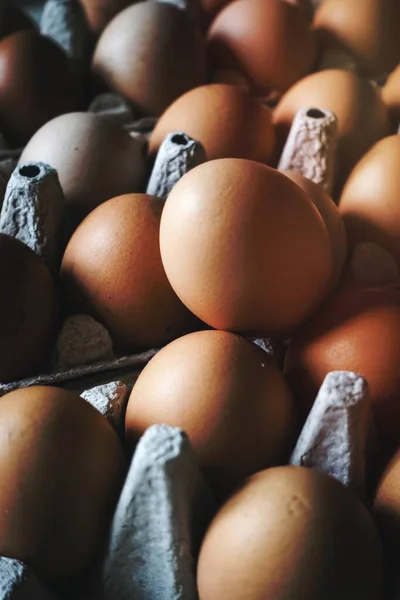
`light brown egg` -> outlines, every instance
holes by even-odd
[[[313,24],[323,49],[339,49],[350,53],[356,60],[360,73],[370,76],[377,76],[391,72],[400,60],[400,41],[398,33],[398,24],[400,20],[400,5],[398,0],[339,0],[324,0],[319,6],[314,17]]]
[[[285,171],[284,174],[301,188],[309,197],[319,211],[324,221],[330,235],[332,248],[334,265],[333,269],[334,271],[333,275],[335,285],[339,281],[347,255],[347,240],[346,231],[338,208],[330,196],[325,191],[322,186],[317,184],[298,173],[293,171]]]
[[[187,91],[204,83],[206,78],[205,45],[200,33],[194,26],[186,12],[169,3],[163,2],[139,2],[119,13],[106,28],[99,40],[93,56],[93,71],[100,75],[110,88],[128,98],[139,111],[146,115],[158,116],[177,98]]]
[[[55,338],[58,312],[58,297],[53,279],[45,264],[30,248],[17,239],[0,233],[0,280],[2,284],[2,292],[0,298],[0,382],[7,382],[32,376],[45,366]]]
[[[346,183],[340,199],[339,208],[348,234],[349,244],[353,247],[358,242],[373,242],[390,252],[400,268],[400,174],[398,166],[400,162],[400,136],[394,135],[382,139],[370,149],[356,165]]]
[[[366,378],[370,391],[372,406],[382,447],[393,448],[400,444],[400,378],[398,365],[400,360],[400,290],[375,290],[356,290],[340,292],[327,301],[313,319],[306,323],[293,338],[286,354],[284,370],[297,402],[298,408],[303,417],[307,415],[315,399],[320,386],[328,372],[336,370],[349,370],[360,374]]]
[[[212,66],[222,69],[234,69],[244,74],[251,82],[255,91],[261,96],[272,90],[284,91],[311,71],[316,61],[317,48],[315,39],[305,12],[292,4],[281,0],[233,0],[217,14],[208,32],[208,44]]]
[[[116,345],[129,350],[158,347],[200,325],[195,318],[183,305],[169,284],[162,265],[159,246],[159,229],[163,203],[162,199],[142,194],[130,194],[111,199],[94,210],[81,224],[72,236],[64,254],[61,270],[61,280],[72,311],[90,313],[104,324]]]
[[[351,72],[337,69],[329,69],[308,76],[297,83],[283,96],[275,110],[273,118],[282,148],[294,118],[299,109],[314,106],[333,111],[338,118],[338,142],[337,155],[338,179],[343,183],[354,166],[370,147],[380,139],[389,133],[389,121],[386,107],[381,98],[378,89],[368,81]]]
[[[109,22],[120,12],[127,7],[135,2],[135,0],[79,0],[84,10],[87,21],[92,31],[96,34],[100,34]]]
[[[209,481],[218,497],[224,496],[251,474],[262,468],[281,463],[286,460],[297,434],[292,397],[283,376],[269,356],[253,343],[230,333],[219,331],[201,331],[184,336],[165,347],[150,361],[140,375],[131,393],[126,414],[126,437],[131,446],[151,424],[164,423],[182,428],[187,434]]]
[[[324,474],[306,468],[285,466],[268,469],[251,477],[244,486],[233,495],[216,515],[207,532],[201,549],[197,572],[199,600],[339,600],[380,600],[382,572],[381,545],[376,529],[366,509],[354,495],[337,481]]]
[[[113,197],[121,194],[140,191],[146,175],[146,161],[142,142],[134,139],[120,127],[99,115],[90,113],[70,113],[57,118],[49,122],[36,133],[25,148],[20,159],[20,164],[33,161],[41,161],[49,164],[57,170],[61,185],[64,192],[69,210],[75,221],[79,221],[98,205]]]
[[[314,312],[332,286],[333,260],[330,238],[322,217],[307,195],[299,187],[278,171],[256,162],[238,159],[221,159],[202,164],[186,174],[173,189],[166,202],[161,221],[160,237],[161,255],[168,278],[179,297],[199,318],[213,327],[256,336],[283,335],[293,331]]]
[[[67,57],[59,47],[50,39],[42,36],[33,29],[26,29],[15,33],[0,40],[0,128],[10,145],[19,147],[24,145],[41,126],[58,115],[80,109],[82,91],[79,79]]]
[[[395,70],[391,73],[382,89],[382,96],[383,100],[387,106],[392,117],[394,124],[395,129],[397,129],[400,123],[400,63]]]
[[[208,160],[219,158],[245,158],[262,162],[268,162],[272,154],[275,143],[275,136],[273,127],[271,123],[271,111],[268,107],[264,106],[244,90],[235,85],[219,84],[211,84],[194,89],[177,99],[162,115],[156,125],[150,139],[150,153],[155,154],[162,142],[169,133],[176,131],[182,131],[203,144]]]
[[[104,539],[123,478],[125,463],[121,445],[117,435],[104,417],[87,402],[72,392],[53,387],[29,387],[8,394],[0,400],[0,478],[2,483],[0,494],[0,555],[19,559],[31,565],[40,576],[48,580],[72,576],[90,566]]]
[[[387,598],[396,598],[399,590],[400,581],[399,576],[400,532],[400,450],[398,450],[387,466],[380,480],[376,491],[373,508],[373,515],[377,524],[382,541],[385,563],[385,588],[387,592]]]

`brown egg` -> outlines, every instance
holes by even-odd
[[[157,123],[150,139],[150,153],[155,154],[162,142],[169,133],[176,131],[182,131],[203,144],[208,160],[219,158],[245,158],[262,162],[268,162],[273,152],[275,141],[274,129],[271,123],[271,110],[262,104],[236,85],[218,84],[211,84],[194,89],[179,98],[166,110]]]
[[[110,88],[128,98],[144,115],[160,115],[174,100],[187,91],[205,82],[206,75],[205,58],[205,46],[200,33],[195,28],[186,12],[169,3],[161,2],[140,2],[129,7],[117,15],[104,31],[97,45],[93,59],[93,71],[101,76]]]
[[[323,49],[331,48],[343,50],[350,53],[356,60],[360,73],[370,76],[377,76],[388,73],[396,66],[400,59],[400,41],[398,33],[398,24],[400,20],[400,4],[397,0],[338,0],[324,0],[319,6],[315,14],[313,23]]]
[[[0,399],[0,478],[2,483],[0,494],[0,555],[20,559],[33,567],[39,575],[46,579],[68,577],[90,566],[106,533],[122,480],[125,464],[119,439],[109,423],[97,410],[75,393],[57,388],[36,386],[15,391]]]
[[[54,340],[58,308],[58,301],[54,282],[45,264],[32,250],[20,241],[5,234],[0,234],[0,280],[3,284],[0,300],[0,381],[5,382],[27,377],[35,374],[42,368],[49,355]]]
[[[367,150],[377,141],[389,133],[389,123],[387,110],[380,96],[378,89],[368,81],[351,72],[337,69],[331,69],[312,74],[298,82],[283,96],[274,112],[274,121],[280,141],[282,147],[289,132],[293,120],[299,109],[314,106],[330,110],[338,117],[338,144],[337,155],[338,179],[343,183],[350,171]]]
[[[387,598],[397,598],[400,587],[399,566],[400,544],[400,450],[398,450],[391,460],[382,476],[377,488],[373,508],[373,515],[377,523],[383,546],[386,570],[385,571],[386,580]],[[397,587],[397,595],[395,593]]]
[[[200,325],[179,300],[169,284],[162,265],[159,246],[159,228],[163,203],[161,199],[143,194],[131,194],[114,198],[103,204],[91,213],[81,224],[72,236],[64,255],[61,270],[61,279],[73,312],[89,312],[105,325],[116,345],[131,350],[158,347]]]
[[[383,100],[387,106],[397,129],[400,122],[400,63],[398,66],[390,75],[382,89],[382,96]]]
[[[297,432],[291,394],[281,373],[267,354],[253,343],[230,333],[219,331],[201,331],[182,337],[162,349],[145,367],[134,386],[128,403],[126,415],[126,436],[131,446],[151,424],[164,423],[182,428],[188,435],[208,479],[218,497],[226,495],[249,475],[265,467],[277,464],[287,459]]]
[[[400,205],[399,201],[400,179],[400,136],[394,135],[383,139],[373,146],[354,168],[345,186],[340,199],[339,209],[345,224],[350,245],[354,246],[357,242],[373,242],[390,252],[400,268]]]
[[[120,12],[127,7],[134,3],[135,0],[79,0],[84,10],[88,24],[93,32],[97,34],[101,33],[109,22]]]
[[[333,259],[329,234],[321,216],[306,194],[294,183],[277,171],[259,163],[238,159],[221,159],[202,164],[186,174],[173,189],[168,198],[162,216],[160,234],[161,255],[168,278],[179,297],[199,318],[213,327],[255,336],[282,335],[292,331],[313,313],[332,285]]]
[[[13,34],[0,41],[0,128],[9,143],[15,146],[23,146],[35,132],[48,121],[58,115],[78,109],[80,104],[81,88],[79,80],[71,64],[60,48],[48,38],[40,36],[36,31],[27,29]]]
[[[398,367],[400,359],[400,291],[376,289],[343,291],[328,300],[314,318],[303,326],[302,330],[294,336],[286,354],[284,371],[291,386],[303,418],[307,415],[315,399],[319,388],[328,372],[336,370],[349,370],[361,374],[368,382],[374,414],[380,440],[383,446],[389,448],[400,444],[400,376]]]
[[[90,113],[70,113],[53,120],[40,129],[25,148],[20,159],[20,164],[33,161],[46,162],[56,169],[65,195],[68,207],[75,221],[79,221],[98,205],[117,195],[140,191],[146,174],[146,161],[142,143],[134,139],[120,127],[99,115]]]
[[[305,12],[292,4],[279,0],[235,0],[219,11],[208,32],[208,41],[211,63],[216,67],[224,69],[232,68],[246,75],[252,83],[255,90],[261,95],[271,90],[285,90],[310,72],[316,60],[317,46]]]
[[[320,213],[324,221],[330,235],[333,257],[333,276],[335,285],[339,281],[347,255],[347,240],[346,231],[340,214],[338,208],[330,196],[325,191],[322,186],[317,184],[298,173],[293,171],[285,171],[284,174],[301,188],[308,196],[314,204]]]
[[[382,573],[381,545],[376,529],[366,509],[356,497],[336,480],[316,471],[300,467],[285,466],[268,469],[251,477],[243,487],[232,496],[214,518],[207,532],[201,549],[197,572],[199,600],[339,600],[380,600]]]

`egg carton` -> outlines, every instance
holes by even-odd
[[[17,560],[0,556],[0,600],[152,600],[198,600],[196,581],[196,562],[202,538],[216,510],[217,506],[186,435],[181,429],[160,424],[149,427],[137,444],[113,517],[108,537],[97,562],[81,586],[62,590],[47,588],[31,567]],[[351,372],[337,371],[327,375],[288,462],[292,465],[298,465],[319,470],[339,480],[359,497],[365,500],[367,464],[374,458],[377,446],[367,383],[361,376]],[[107,418],[122,437],[124,413],[130,388],[119,381],[87,390],[80,394]]]

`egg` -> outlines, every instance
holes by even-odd
[[[93,69],[96,74],[100,75],[110,88],[128,98],[142,114],[158,116],[177,98],[186,91],[204,83],[206,78],[205,45],[200,33],[192,23],[186,12],[169,3],[163,2],[139,2],[119,13],[106,28],[99,40],[93,56]]]
[[[342,291],[326,301],[318,313],[293,337],[286,354],[284,371],[293,392],[300,414],[305,418],[327,373],[337,370],[350,370],[364,376],[368,383],[374,416],[382,448],[393,448],[400,443],[400,379],[398,366],[400,359],[400,291],[380,289],[359,289]]]
[[[73,235],[64,254],[61,270],[61,280],[72,311],[89,313],[102,322],[109,332],[115,345],[130,350],[158,347],[200,325],[177,297],[167,279],[161,260],[159,245],[159,229],[163,203],[162,199],[142,194],[129,194],[111,199],[94,210],[80,225]]]
[[[339,209],[344,221],[348,235],[349,241],[352,247],[359,242],[373,242],[390,252],[400,268],[400,207],[399,203],[400,173],[398,167],[400,163],[400,136],[394,135],[385,138],[376,143],[363,157],[357,164],[351,173],[340,198]]]
[[[316,471],[300,467],[285,466],[268,469],[254,475],[233,495],[216,515],[207,532],[201,548],[197,572],[199,600],[319,600],[356,600],[380,600],[382,572],[381,546],[376,529],[366,509],[356,497],[336,480]]]
[[[400,551],[400,450],[397,450],[382,475],[376,490],[373,506],[373,515],[377,524],[382,541],[385,560],[385,571],[387,598],[397,598],[399,587],[399,563],[398,559]]]
[[[58,298],[54,282],[45,264],[33,251],[19,240],[4,234],[0,234],[0,280],[2,284],[2,293],[0,297],[0,382],[6,382],[28,377],[33,375],[43,368],[49,356],[56,332],[58,309]]]
[[[130,396],[126,413],[126,438],[131,447],[151,424],[164,423],[182,428],[186,432],[208,480],[219,499],[227,495],[249,475],[265,467],[277,464],[287,459],[297,432],[292,397],[284,378],[270,357],[255,344],[238,336],[223,331],[201,331],[184,336],[166,346],[149,362],[137,379]]]
[[[400,63],[397,68],[390,74],[385,84],[382,89],[382,97],[389,110],[393,120],[395,124],[395,128],[397,128],[399,124],[400,120]]]
[[[212,23],[207,35],[211,63],[218,68],[232,68],[246,75],[259,95],[263,95],[272,90],[284,91],[311,71],[316,61],[317,51],[316,41],[305,12],[292,4],[281,0],[234,0],[220,11]]]
[[[25,29],[0,40],[0,128],[9,143],[15,146],[23,146],[35,132],[48,121],[61,114],[78,109],[80,105],[82,89],[77,75],[68,59],[61,49],[49,38],[41,36],[35,30]]]
[[[87,21],[92,31],[96,34],[100,34],[106,26],[113,18],[116,15],[124,9],[134,3],[134,0],[79,0],[84,10]]]
[[[140,191],[146,175],[146,161],[143,144],[132,137],[118,125],[100,115],[89,113],[70,113],[54,119],[41,128],[28,143],[21,156],[19,163],[34,162],[46,162],[57,170],[68,208],[75,221],[80,221],[93,209],[110,198],[122,194]]]
[[[333,264],[332,249],[328,231],[319,212],[305,193],[284,175],[271,168],[256,162],[239,159],[220,159],[205,163],[186,174],[175,186],[168,197],[161,220],[160,237],[161,256],[167,276],[172,286],[185,305],[203,321],[215,328],[260,337],[289,334],[314,312],[332,286]]]
[[[328,69],[310,75],[295,84],[282,98],[275,109],[273,118],[281,146],[284,144],[296,113],[302,108],[314,106],[330,110],[335,114],[338,120],[337,161],[337,178],[343,183],[356,163],[369,149],[376,142],[390,132],[387,109],[380,96],[378,89],[372,83],[352,72],[338,69]]]
[[[203,144],[208,159],[227,158],[244,158],[266,163],[271,158],[275,143],[274,129],[271,122],[271,110],[256,100],[246,91],[235,85],[221,84],[209,84],[190,91],[179,98],[162,114],[155,127],[150,138],[149,152],[154,155],[167,135],[175,131],[182,131]]]
[[[30,29],[35,27],[35,26],[31,19],[20,9],[14,6],[2,4],[4,5],[0,7],[0,39],[23,29]]]
[[[317,184],[294,171],[285,171],[284,174],[301,188],[308,196],[314,204],[320,213],[328,230],[330,236],[334,263],[333,267],[334,273],[333,272],[334,283],[337,284],[341,277],[345,261],[347,257],[347,239],[346,230],[337,206],[321,185]]]
[[[398,34],[398,24],[400,20],[400,5],[398,0],[351,0],[324,0],[317,9],[314,17],[313,24],[323,48],[328,49],[339,49],[349,53],[355,58],[360,73],[369,76],[378,76],[390,72],[398,63],[400,59],[400,42]]]
[[[2,482],[0,494],[0,555],[21,560],[32,566],[39,576],[47,580],[70,577],[90,566],[107,531],[125,470],[124,454],[117,435],[104,417],[87,402],[72,392],[53,387],[34,386],[14,391],[0,399],[0,478]]]

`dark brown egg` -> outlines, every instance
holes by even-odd
[[[306,14],[300,8],[282,0],[233,0],[217,14],[208,32],[208,44],[212,65],[220,69],[232,69],[237,70],[247,76],[256,92],[263,96],[271,90],[285,91],[298,80],[308,74],[314,66],[317,55],[317,45]]]
[[[109,87],[129,99],[144,115],[159,115],[178,97],[185,92],[205,82],[205,45],[200,33],[194,26],[186,12],[168,3],[160,2],[139,2],[119,13],[106,28],[98,41],[93,60],[93,71],[102,77]]]
[[[202,331],[183,336],[162,349],[148,364],[140,375],[131,393],[126,414],[126,429],[127,439],[131,447],[148,427],[157,423],[164,423],[182,428],[187,434],[209,481],[220,497],[229,493],[249,475],[262,468],[285,462],[297,435],[297,427],[291,393],[281,373],[270,357],[253,343],[230,333],[219,331]]]
[[[66,249],[62,264],[61,277],[72,310],[91,313],[105,325],[116,345],[131,350],[158,347],[177,337],[198,327],[199,323],[177,297],[166,276],[161,260],[159,244],[159,230],[163,203],[161,199],[143,194],[129,194],[112,199],[92,211],[74,233]]]
[[[86,401],[73,392],[53,387],[35,387],[19,389],[3,397],[0,402],[0,479],[2,483],[0,493],[0,555],[27,561],[43,579],[51,580],[75,575],[90,566],[104,539],[121,484],[125,468],[123,452],[118,436],[104,417]]]
[[[375,419],[381,442],[384,447],[391,448],[400,445],[400,291],[386,290],[353,290],[339,293],[327,301],[315,317],[306,324],[302,328],[293,338],[286,355],[284,370],[296,399],[300,411],[305,419],[315,399],[319,388],[330,371],[341,370],[349,370],[361,374],[368,382]]]
[[[48,38],[41,36],[33,30],[25,30],[13,34],[0,41],[0,129],[11,145],[18,146],[24,145],[35,132],[48,121],[60,114],[78,109],[81,101],[81,88],[79,80],[69,60],[60,48]]]
[[[246,91],[236,85],[218,84],[210,84],[193,89],[179,98],[162,114],[153,131],[150,140],[150,153],[155,154],[163,141],[170,132],[182,131],[203,144],[208,160],[220,158],[243,158],[267,163],[271,157],[275,144],[275,133],[271,121],[271,110],[259,102]]]
[[[139,191],[143,184],[146,172],[146,159],[143,144],[132,137],[117,124],[99,115],[88,113],[70,113],[56,118],[45,125],[34,135],[25,148],[20,159],[20,164],[28,162],[46,162],[57,170],[68,208],[75,222],[79,222],[95,207],[117,195]]]
[[[2,291],[0,298],[0,382],[10,381],[31,376],[44,366],[54,341],[58,304],[54,282],[45,264],[33,251],[20,241],[7,235],[0,234],[0,280],[2,284]]]

